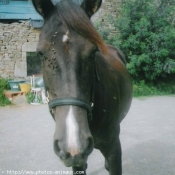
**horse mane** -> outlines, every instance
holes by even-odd
[[[108,53],[107,47],[103,40],[98,33],[92,24],[90,20],[82,8],[74,3],[70,0],[66,0],[59,2],[56,6],[58,14],[64,25],[70,28],[78,33],[82,36],[90,41],[95,45],[96,45],[102,54],[107,55]]]

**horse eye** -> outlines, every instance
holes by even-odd
[[[90,58],[93,58],[94,57],[94,53],[90,55]]]
[[[43,53],[42,52],[38,52],[38,54],[41,58],[43,55]]]
[[[98,47],[90,56],[90,58],[92,58],[96,55],[94,54],[98,51]]]
[[[45,56],[42,52],[38,52],[39,58],[40,58],[42,62],[43,61],[47,58]]]

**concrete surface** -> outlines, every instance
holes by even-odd
[[[164,96],[162,97],[154,97],[142,99],[134,99],[130,110],[127,116],[123,121],[121,125],[121,141],[123,153],[123,175],[175,175],[175,96]],[[48,111],[47,105],[34,106],[29,105],[0,107],[0,175],[15,174],[45,174],[43,175],[54,174],[56,170],[58,174],[65,174],[66,172],[70,174],[71,168],[67,168],[62,165],[58,158],[54,153],[52,144],[53,140],[54,126],[54,122]],[[104,168],[104,159],[98,150],[94,150],[92,154],[89,157],[87,175],[108,175],[107,171]]]

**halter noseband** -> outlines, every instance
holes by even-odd
[[[81,107],[87,110],[88,114],[88,118],[89,117],[91,121],[92,119],[92,106],[90,104],[83,100],[75,98],[57,98],[52,100],[48,103],[50,111],[53,117],[54,119],[54,117],[53,113],[51,109],[58,106],[71,105]]]

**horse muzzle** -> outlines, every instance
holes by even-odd
[[[72,167],[77,166],[75,167],[80,167],[86,164],[88,156],[90,155],[93,150],[94,145],[93,140],[93,138],[91,137],[89,138],[88,139],[87,144],[85,148],[86,149],[82,149],[78,150],[72,148],[71,152],[70,150],[61,150],[59,146],[59,141],[57,140],[54,141],[54,149],[55,153],[61,160],[64,165],[68,167]]]
[[[73,156],[72,156],[68,153],[62,153],[61,152],[62,156],[60,156],[61,161],[65,166],[69,167],[73,167],[77,166],[75,167],[80,167],[86,164],[87,160],[87,155],[86,157],[81,155],[82,154],[80,154]]]

